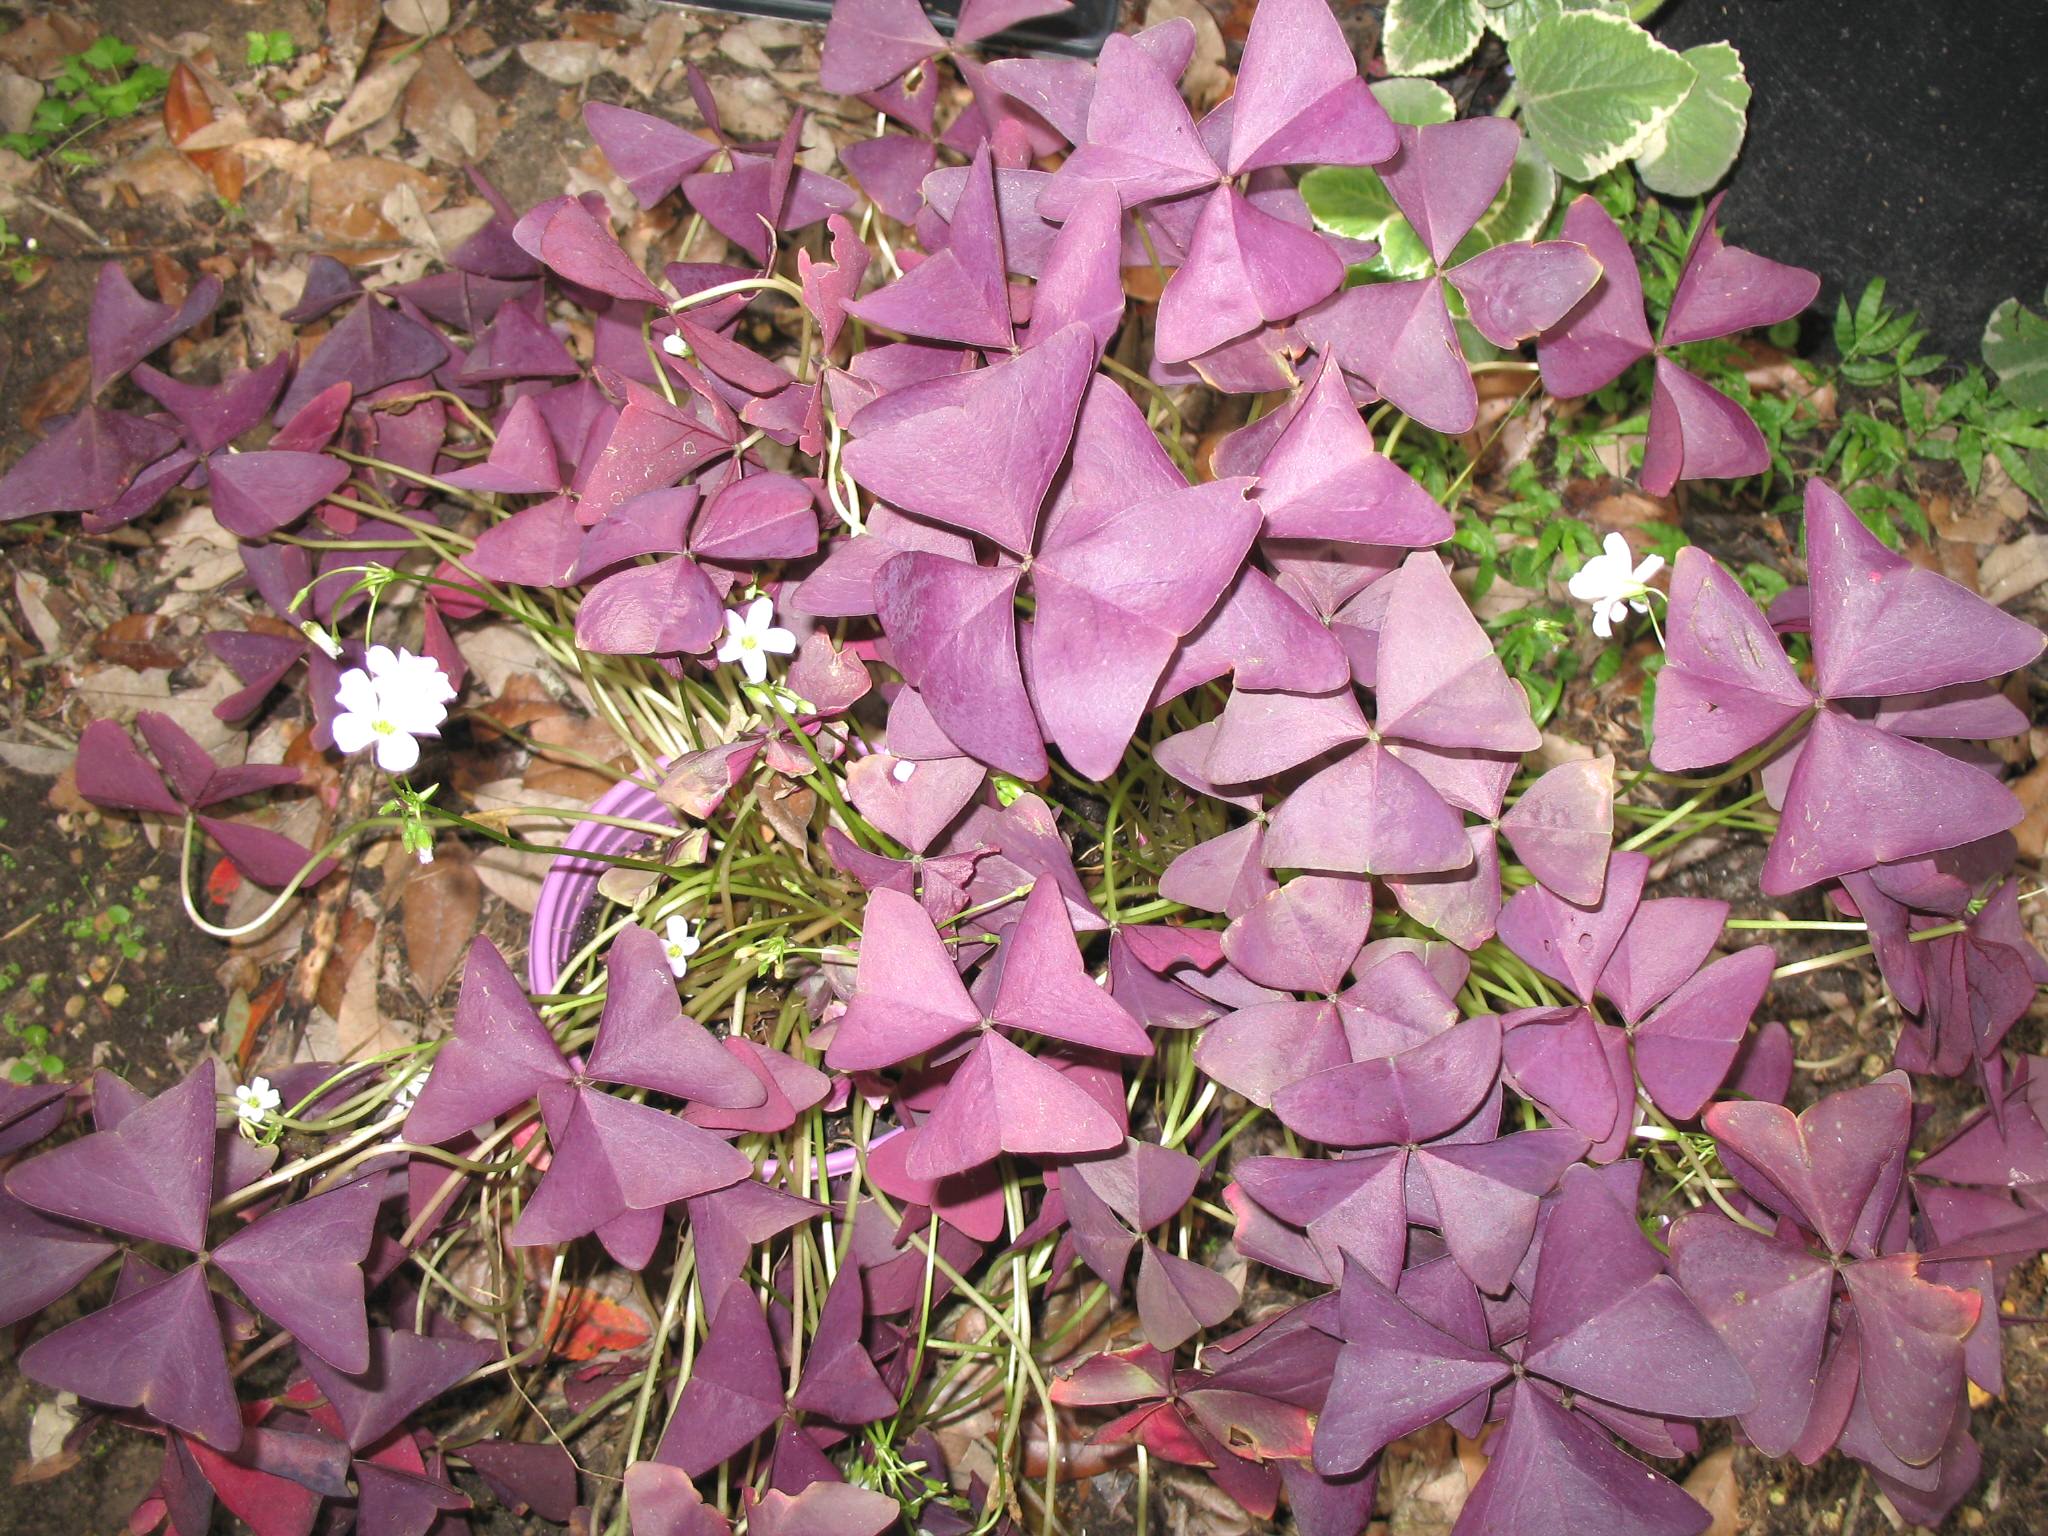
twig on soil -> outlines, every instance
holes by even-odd
[[[108,240],[83,219],[59,205],[47,201],[25,190],[17,189],[15,194],[22,202],[84,237],[103,249],[109,246]],[[210,250],[217,247],[218,241],[205,242]]]

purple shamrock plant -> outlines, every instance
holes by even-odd
[[[1817,280],[1722,244],[1709,206],[1654,339],[1634,255],[1611,218],[1583,197],[1545,238],[1470,248],[1523,148],[1508,119],[1392,123],[1322,0],[1263,0],[1226,101],[1183,99],[1198,37],[1186,20],[1110,38],[1098,61],[982,60],[970,49],[1056,0],[969,0],[947,40],[911,0],[861,0],[834,10],[820,83],[890,120],[821,170],[802,113],[759,142],[734,135],[697,70],[684,71],[705,130],[594,102],[582,122],[645,222],[623,234],[596,190],[517,208],[472,172],[485,222],[436,272],[394,285],[309,262],[298,354],[198,382],[150,365],[224,300],[213,278],[173,308],[104,268],[89,330],[92,399],[0,478],[0,519],[78,512],[92,534],[204,499],[241,569],[207,649],[240,682],[214,713],[250,733],[237,763],[160,713],[85,724],[76,782],[90,803],[202,831],[276,900],[223,937],[267,932],[358,838],[424,861],[460,841],[556,861],[522,985],[500,929],[470,939],[449,1029],[343,1064],[281,1060],[224,1100],[210,1059],[162,1093],[7,1084],[0,1100],[0,1301],[28,1379],[163,1441],[163,1468],[131,1524],[202,1536],[219,1505],[258,1531],[459,1532],[476,1503],[608,1536],[1054,1530],[1063,1468],[1138,1457],[1202,1475],[1254,1520],[1352,1536],[1372,1522],[1386,1448],[1440,1422],[1482,1448],[1459,1536],[1698,1534],[1709,1517],[1669,1476],[1728,1420],[1760,1454],[1857,1457],[1902,1517],[1938,1521],[1978,1477],[1968,1386],[1999,1392],[2001,1287],[2048,1239],[2048,1071],[2013,1047],[2044,978],[2015,865],[2019,803],[1979,744],[2025,727],[1995,681],[2041,655],[2040,633],[1882,546],[1826,484],[1807,483],[1807,586],[1767,617],[1707,553],[1676,557],[1649,755],[1546,738],[1445,550],[1489,441],[1461,326],[1506,355],[1485,366],[1573,399],[1654,356],[1643,488],[1762,469],[1760,430],[1671,350],[1795,316]],[[1814,1101],[1784,1025],[1751,1026],[1780,977],[1869,956],[1902,1015],[1893,1073]],[[1295,178],[1311,166],[1373,167],[1427,259],[1399,281],[1370,281],[1370,247],[1316,229]],[[590,811],[477,792],[478,741],[620,780]],[[1769,835],[1755,907],[1681,894],[1673,853],[1704,832]],[[1987,1107],[1915,1164],[1911,1070],[1976,1079]],[[374,803],[317,853],[223,806],[303,786],[321,811]],[[1626,550],[1597,592],[1604,624],[1653,598]],[[1865,929],[1866,946],[1778,965],[1813,927]],[[534,728],[525,672],[574,722]],[[292,766],[332,751],[336,778],[308,786]],[[1088,1463],[1059,1441],[1090,1414]]]

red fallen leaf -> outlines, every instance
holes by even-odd
[[[570,1287],[563,1293],[553,1347],[555,1355],[573,1362],[589,1361],[601,1353],[630,1350],[647,1342],[651,1332],[646,1319],[632,1309],[581,1287]]]
[[[285,995],[286,978],[280,975],[249,1000],[248,1013],[236,1051],[237,1064],[245,1078],[263,1029]]]
[[[210,903],[223,906],[231,900],[242,884],[242,876],[229,860],[222,858],[214,863],[206,878],[205,893]]]
[[[163,119],[166,132],[173,144],[181,145],[215,120],[213,110],[197,74],[182,61],[174,69],[164,97]],[[210,176],[221,199],[229,204],[240,201],[246,173],[240,156],[231,149],[211,149],[186,152],[193,165]]]

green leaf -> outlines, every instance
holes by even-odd
[[[1486,22],[1504,41],[1513,44],[1540,22],[1563,11],[1561,0],[1481,0],[1486,6]]]
[[[1587,181],[1642,152],[1691,90],[1696,74],[1684,58],[1626,19],[1596,11],[1571,11],[1543,20],[1516,44],[1512,56],[1525,126],[1552,164],[1570,180]]]
[[[1441,73],[1464,61],[1472,52],[1486,29],[1486,12],[1478,0],[1388,0],[1383,35],[1385,64],[1390,72],[1402,75],[1423,75]]]
[[[106,35],[98,39],[78,57],[89,67],[98,70],[116,70],[132,62],[136,56],[135,50],[112,35]]]
[[[1650,143],[1637,157],[1637,170],[1651,189],[1666,196],[1687,197],[1702,195],[1725,177],[1743,144],[1750,93],[1738,52],[1727,43],[1713,43],[1687,50],[1681,57],[1695,69],[1696,81],[1676,112],[1656,130]]]
[[[1456,102],[1449,92],[1433,81],[1409,77],[1397,77],[1374,82],[1370,88],[1382,107],[1396,123],[1417,126],[1433,125],[1451,121],[1457,116]]]
[[[1993,310],[1983,335],[1982,346],[1983,359],[1998,377],[2001,387],[2009,401],[2038,410],[2048,410],[2048,320],[2010,298]]]
[[[1382,249],[1372,266],[1375,271],[1383,271],[1395,278],[1413,278],[1426,276],[1435,270],[1435,264],[1426,246],[1404,218],[1397,216],[1384,227],[1380,238]]]
[[[1364,167],[1321,166],[1310,169],[1301,178],[1299,189],[1315,222],[1322,228],[1352,239],[1379,240],[1388,223],[1400,215],[1378,174]]]
[[[1627,18],[1630,14],[1629,0],[1481,0],[1487,11],[1486,20],[1490,28],[1505,41],[1512,44],[1541,22],[1565,11],[1592,10]]]
[[[1369,262],[1354,265],[1351,272],[1372,278],[1424,276],[1434,269],[1428,252],[1397,209],[1379,176],[1363,167],[1316,167],[1304,174],[1299,188],[1318,226],[1352,239],[1379,241],[1383,250]]]

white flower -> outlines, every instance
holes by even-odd
[[[678,358],[688,358],[689,348],[679,333],[671,332],[663,336],[660,344],[663,351]]]
[[[664,950],[673,975],[680,979],[686,974],[690,958],[696,954],[701,946],[701,938],[691,932],[687,918],[677,915],[667,919],[664,931]]]
[[[281,1095],[264,1077],[258,1076],[246,1084],[236,1087],[233,1095],[237,1115],[244,1126],[259,1130],[281,1106]]]
[[[728,610],[725,615],[727,634],[716,655],[720,663],[739,662],[750,684],[761,685],[767,678],[767,654],[789,655],[797,648],[793,632],[772,626],[773,610],[771,599],[764,596],[757,598],[743,610]]]
[[[915,774],[917,766],[915,760],[898,760],[890,771],[894,781],[900,784],[909,782]]]
[[[342,674],[335,699],[341,710],[333,722],[334,743],[343,753],[352,754],[374,746],[378,765],[388,773],[405,773],[417,764],[420,754],[417,737],[437,736],[456,691],[436,661],[429,657],[373,646],[366,657],[368,669],[352,668]]]
[[[1603,541],[1603,552],[1589,560],[1568,582],[1570,595],[1592,607],[1594,633],[1604,639],[1612,635],[1614,623],[1623,621],[1630,607],[1640,613],[1648,613],[1648,583],[1666,564],[1661,556],[1649,555],[1636,565],[1625,537],[1614,531]]]
[[[369,648],[365,658],[369,673],[381,686],[395,682],[418,691],[423,696],[444,704],[453,700],[459,692],[433,656],[414,654],[403,648],[396,651],[382,645]]]

